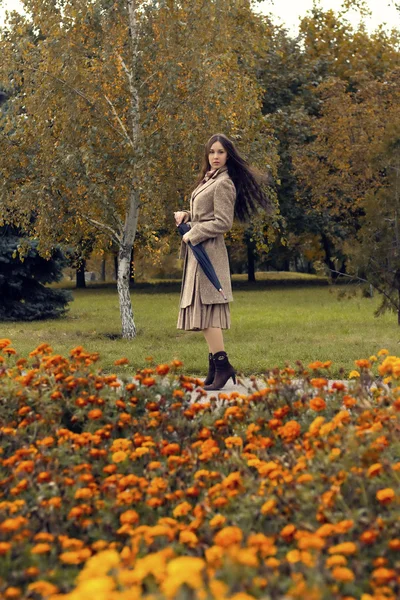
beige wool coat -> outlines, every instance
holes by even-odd
[[[186,236],[193,246],[202,243],[212,263],[228,301],[233,301],[229,262],[224,236],[231,228],[233,223],[236,192],[234,184],[228,173],[226,166],[220,169],[207,181],[196,188],[193,192],[190,199],[190,211],[186,211],[189,217],[185,220],[192,227]],[[195,258],[190,248],[182,240],[180,258],[184,258],[184,264],[180,302],[180,308],[184,308],[192,304],[196,278],[202,304],[218,304],[226,302],[223,297],[210,282]]]

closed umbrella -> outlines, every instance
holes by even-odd
[[[189,242],[188,245],[196,258],[206,276],[218,291],[222,294],[223,298],[227,301],[227,297],[225,295],[221,285],[211,261],[206,251],[201,243],[194,246]],[[190,230],[190,228],[186,223],[182,223],[178,226],[178,230],[181,235],[182,236]]]

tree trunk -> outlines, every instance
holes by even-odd
[[[400,287],[398,290],[398,308],[397,312],[398,322],[399,327],[400,325]]]
[[[130,270],[131,254],[136,234],[139,211],[139,195],[135,176],[132,177],[131,190],[122,235],[120,240],[118,257],[119,261],[118,267],[117,288],[119,296],[120,310],[122,325],[122,338],[133,339],[136,335],[136,329],[130,295]],[[122,58],[120,58],[122,66],[127,75],[130,93],[130,124],[132,133],[131,144],[133,151],[137,158],[140,154],[141,141],[140,136],[140,115],[138,81],[138,65],[139,59],[138,44],[139,32],[136,12],[137,8],[136,0],[127,0],[131,61],[130,68],[126,66]]]
[[[86,288],[85,271],[86,261],[82,259],[83,260],[80,260],[76,269],[76,288],[78,289],[82,289]]]
[[[331,244],[328,238],[325,234],[321,234],[321,239],[325,255],[324,263],[329,267],[331,278],[333,280],[337,279],[338,275],[338,274],[333,271],[336,271],[335,265],[332,259],[331,250],[332,250],[331,245]]]
[[[130,260],[130,285],[133,285],[135,282],[135,274],[134,255],[134,248],[132,245]]]
[[[107,281],[106,280],[106,257],[103,257],[101,261],[100,274],[100,280],[103,282]]]
[[[118,280],[118,255],[116,254],[115,253],[113,258],[114,260],[114,276],[115,280]]]
[[[126,217],[123,235],[120,245],[118,259],[118,269],[117,288],[119,297],[120,311],[122,326],[122,337],[128,339],[133,339],[136,335],[136,329],[130,295],[130,269],[131,253],[134,240],[136,233],[139,211],[139,198],[133,183],[128,213]]]
[[[254,282],[256,281],[255,272],[255,261],[254,244],[248,240],[247,244],[247,248],[248,268],[248,282]]]

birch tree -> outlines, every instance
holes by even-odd
[[[3,181],[0,193],[2,220],[16,222],[38,238],[44,255],[56,243],[72,243],[86,232],[96,232],[97,249],[106,249],[113,244],[119,247],[118,289],[123,337],[134,338],[136,330],[129,290],[129,258],[138,227],[144,240],[156,240],[158,227],[165,227],[174,206],[185,203],[197,169],[201,146],[210,134],[221,129],[236,139],[262,162],[276,162],[272,133],[260,110],[261,93],[252,74],[252,54],[258,42],[257,19],[253,20],[249,2],[192,1],[144,2],[137,0],[118,0],[111,5],[106,0],[53,2],[50,6],[45,0],[23,0],[27,16],[12,15],[0,39],[3,60],[0,69],[1,81],[11,96],[2,135],[8,151],[0,160],[0,169]]]

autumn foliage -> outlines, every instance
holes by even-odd
[[[400,555],[399,476],[400,359],[381,351],[380,356],[356,361],[351,380],[328,385],[330,362],[274,370],[266,374],[263,386],[254,385],[248,394],[230,393],[207,399],[199,380],[182,375],[180,361],[150,366],[123,380],[94,368],[98,357],[77,346],[68,357],[54,354],[47,344],[40,345],[26,358],[20,357],[8,339],[0,340],[0,419],[2,443],[0,459],[0,593],[2,598],[100,599],[119,600],[142,598],[329,599],[396,599],[400,592],[398,568]],[[370,387],[372,372],[384,379],[378,386]]]

